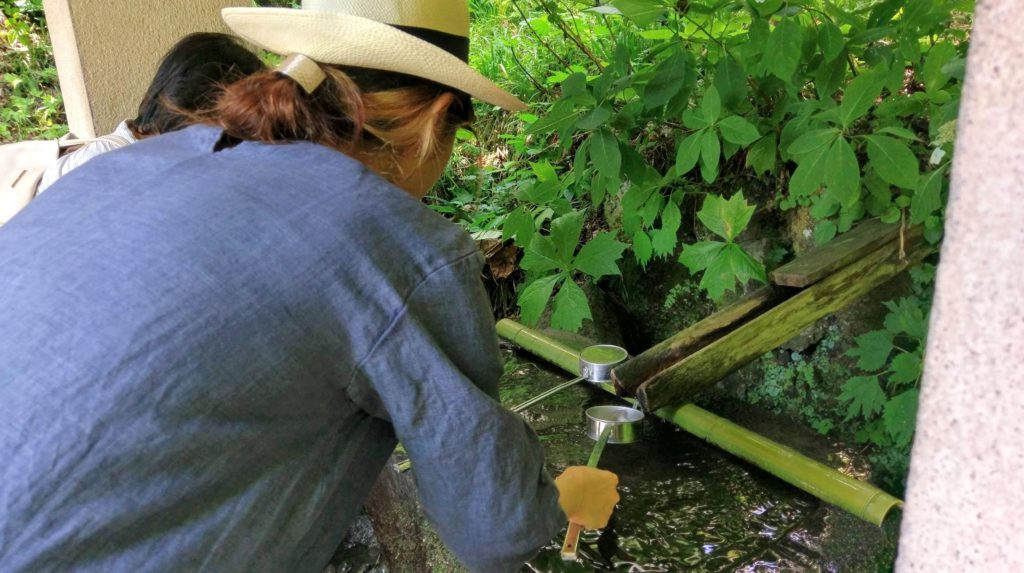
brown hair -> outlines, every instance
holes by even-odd
[[[473,112],[468,96],[451,88],[423,79],[372,70],[347,70],[323,65],[327,78],[312,94],[307,94],[299,84],[287,76],[273,70],[254,74],[225,87],[221,96],[211,108],[198,114],[198,121],[218,125],[230,137],[241,140],[267,142],[309,141],[337,149],[363,162],[390,180],[401,177],[399,158],[414,157],[421,162],[438,152],[441,142],[452,136],[458,127],[471,121]],[[447,92],[454,96],[442,114],[426,113]]]

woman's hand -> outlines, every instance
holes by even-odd
[[[559,504],[571,522],[582,525],[586,529],[601,529],[607,525],[614,507],[621,497],[617,492],[618,476],[611,472],[585,466],[571,466],[555,479],[555,484],[559,491]]]

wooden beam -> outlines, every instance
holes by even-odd
[[[641,384],[663,370],[670,367],[687,356],[755,317],[791,294],[783,289],[767,286],[754,291],[733,303],[656,345],[632,359],[612,370],[612,380],[616,387],[628,395],[633,395]]]
[[[870,253],[897,237],[899,230],[899,224],[885,224],[876,218],[862,223],[824,245],[802,254],[793,261],[776,269],[770,273],[771,282],[777,285],[803,288],[813,284]]]
[[[645,409],[652,410],[688,401],[698,392],[763,354],[778,347],[818,320],[844,307],[934,251],[936,246],[926,244],[920,237],[920,229],[915,229],[913,236],[907,236],[906,257],[900,258],[900,239],[893,240],[853,264],[795,295],[657,374],[639,387],[636,394]]]

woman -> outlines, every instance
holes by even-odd
[[[259,58],[226,34],[214,33],[194,33],[183,38],[167,52],[141,102],[136,117],[122,122],[110,133],[73,152],[62,157],[44,173],[38,187],[40,194],[62,176],[100,154],[128,145],[144,138],[177,130],[189,124],[188,115],[209,106],[221,87],[265,68]]]
[[[601,528],[617,498],[613,473],[571,467],[554,485],[544,470],[542,448],[526,424],[495,401],[501,369],[492,317],[478,277],[482,257],[467,235],[418,201],[439,177],[452,150],[454,131],[472,118],[469,95],[513,110],[524,106],[467,66],[468,11],[464,0],[306,0],[301,9],[226,8],[224,19],[243,38],[287,57],[277,71],[253,75],[228,87],[202,125],[160,136],[97,158],[62,180],[0,231],[0,307],[5,311],[0,343],[0,557],[5,571],[321,571],[399,439],[412,459],[422,504],[445,543],[472,572],[514,571],[570,519]]]

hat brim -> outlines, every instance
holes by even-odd
[[[266,50],[283,55],[299,53],[321,63],[369,68],[397,72],[424,78],[458,89],[476,98],[511,111],[522,111],[527,105],[474,70],[466,63],[444,50],[389,25],[365,18],[332,12],[279,8],[222,8],[222,17],[229,28],[242,38]]]

